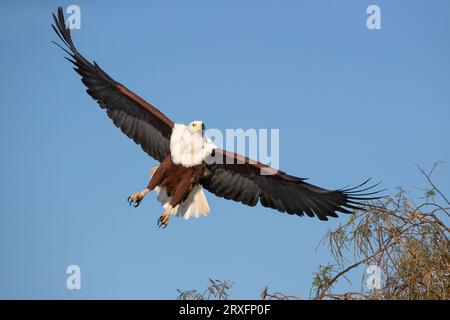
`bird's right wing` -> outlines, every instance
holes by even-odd
[[[94,62],[92,63],[85,59],[76,49],[71,38],[70,29],[66,26],[62,8],[59,6],[57,17],[53,14],[54,22],[53,29],[70,51],[60,47],[70,55],[72,59],[66,58],[75,65],[74,69],[82,78],[82,82],[86,85],[88,94],[99,103],[101,107],[106,109],[108,115],[117,127],[136,143],[141,146],[144,151],[161,163],[170,152],[170,138],[173,126],[173,122],[157,109],[129,90],[124,86],[114,80],[108,75]]]

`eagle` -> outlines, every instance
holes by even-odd
[[[157,226],[165,228],[168,224],[171,215],[185,218],[206,216],[210,210],[203,188],[219,197],[236,201],[249,206],[255,206],[259,202],[263,206],[293,215],[315,217],[325,221],[330,217],[338,217],[337,212],[349,214],[358,209],[363,210],[367,201],[380,198],[371,189],[377,185],[367,186],[369,179],[356,187],[331,190],[325,189],[306,182],[304,178],[296,177],[239,154],[221,149],[205,136],[205,124],[201,121],[194,121],[188,124],[175,123],[160,111],[123,85],[112,78],[94,61],[90,62],[79,53],[71,38],[70,28],[66,26],[62,7],[58,7],[57,15],[52,14],[54,22],[52,27],[64,45],[53,42],[66,52],[70,57],[64,57],[74,65],[74,69],[81,77],[81,81],[87,88],[86,92],[95,100],[117,127],[143,149],[148,155],[157,160],[160,164],[150,170],[150,181],[143,190],[130,195],[127,199],[130,206],[138,207],[146,195],[153,190],[157,193],[157,198],[165,210],[157,221]]]

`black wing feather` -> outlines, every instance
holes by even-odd
[[[274,175],[261,175],[261,170],[269,167],[240,155],[219,149],[213,151],[214,162],[208,161],[204,164],[208,172],[201,182],[204,188],[218,196],[240,202],[250,206],[255,206],[259,201],[263,206],[275,209],[279,211],[301,216],[305,214],[311,217],[317,216],[321,220],[328,220],[328,217],[338,217],[337,212],[346,213],[352,213],[352,209],[362,209],[362,202],[381,198],[374,195],[379,192],[362,193],[371,189],[375,186],[365,187],[369,180],[353,188],[333,190],[327,190],[305,182],[306,179],[295,177],[278,170]],[[238,157],[242,162],[235,161]]]
[[[70,29],[66,27],[62,8],[59,6],[57,16],[53,15],[54,23],[53,28],[67,49],[56,43],[61,48],[72,58],[65,58],[75,65],[74,70],[81,76],[81,80],[87,88],[87,93],[98,102],[101,107],[107,110],[107,114],[112,120],[117,127],[137,144],[141,146],[144,151],[157,160],[161,162],[170,152],[170,137],[174,123],[158,110],[154,107],[130,91],[124,86],[114,80],[95,62],[91,63],[80,54],[75,47],[71,38]]]

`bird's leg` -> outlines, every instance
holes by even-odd
[[[145,189],[139,192],[137,192],[131,195],[127,198],[127,200],[130,206],[133,205],[134,207],[138,207],[148,192],[150,192],[150,190],[149,188],[145,188]]]
[[[157,223],[158,227],[166,228],[168,224],[169,218],[170,220],[171,213],[173,209],[172,206],[168,205],[170,206],[164,211],[163,215],[162,215],[158,218]]]

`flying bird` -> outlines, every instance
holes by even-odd
[[[150,156],[160,162],[158,166],[151,169],[151,178],[146,188],[129,196],[128,203],[137,208],[146,195],[153,190],[158,194],[157,198],[162,204],[164,211],[157,221],[157,226],[166,227],[171,216],[178,216],[184,218],[206,216],[210,210],[203,188],[217,196],[236,201],[249,206],[254,206],[259,202],[263,206],[293,215],[315,217],[326,221],[330,217],[338,217],[337,212],[350,213],[356,209],[361,209],[364,201],[378,199],[374,192],[365,192],[375,186],[366,187],[368,180],[356,187],[330,190],[307,183],[306,179],[293,176],[239,154],[218,148],[205,134],[205,124],[200,121],[194,121],[186,125],[172,122],[167,116],[123,85],[110,77],[95,61],[91,62],[84,58],[76,49],[71,37],[70,29],[66,26],[62,8],[58,7],[57,16],[53,14],[54,23],[52,27],[66,47],[54,42],[70,56],[65,58],[75,66],[74,70],[79,74],[88,94],[103,108],[116,126],[137,144]]]

